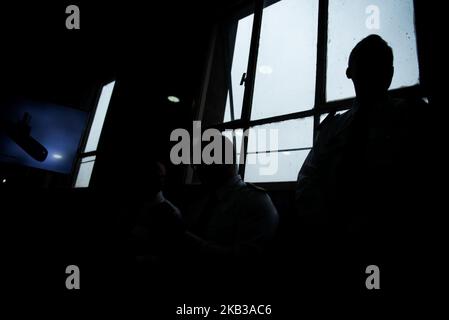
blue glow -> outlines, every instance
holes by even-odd
[[[62,106],[48,103],[35,102],[27,100],[18,100],[1,108],[0,117],[2,120],[15,123],[20,120],[26,111],[31,115],[30,127],[31,125],[31,136],[43,145],[48,151],[49,155],[45,161],[41,162],[35,160],[31,157],[20,147],[2,132],[0,132],[0,161],[4,162],[13,163],[63,173],[71,173],[73,162],[76,156],[80,140],[85,129],[87,117],[87,113],[83,111]]]

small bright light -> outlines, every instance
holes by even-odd
[[[4,179],[3,178],[2,183],[6,183],[7,181],[8,180]]]
[[[270,74],[274,71],[273,70],[270,66],[266,65],[263,65],[259,67],[259,72],[263,74]]]
[[[58,159],[62,159],[62,155],[58,154],[53,154],[53,158]]]
[[[171,102],[175,103],[179,103],[180,101],[180,99],[178,97],[174,96],[168,96],[167,99]]]

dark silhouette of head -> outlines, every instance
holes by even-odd
[[[357,98],[360,101],[372,102],[384,98],[391,83],[394,71],[393,62],[393,52],[391,47],[378,35],[370,35],[362,40],[355,46],[350,55],[346,73],[347,77],[353,81]]]
[[[155,196],[158,192],[162,190],[166,174],[166,170],[164,165],[159,161],[143,157],[139,160],[136,160],[135,165],[135,172],[132,178],[130,178],[130,184],[128,189],[134,193],[134,196],[140,199],[150,199]]]
[[[221,159],[220,163],[215,163],[207,164],[202,158],[202,163],[195,167],[199,178],[203,184],[213,187],[218,187],[222,185],[237,174],[236,154],[234,146],[230,140],[226,136],[221,135],[221,146],[220,150],[221,154],[217,157]],[[215,157],[216,155],[212,153],[218,150],[216,150],[211,153]],[[203,150],[207,146],[203,145]]]
[[[162,189],[164,185],[166,175],[166,171],[165,167],[161,162],[157,161],[150,163],[149,172],[149,176],[150,182],[149,186],[150,192],[156,193],[162,190]]]

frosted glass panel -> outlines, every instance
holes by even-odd
[[[232,118],[230,103],[230,98],[229,91],[227,97],[224,121],[225,122],[241,118],[242,106],[245,86],[240,84],[242,74],[247,72],[247,66],[249,54],[252,30],[253,18],[253,14],[238,21],[237,32],[235,42],[231,71],[232,93],[234,112],[234,114]]]
[[[325,114],[321,114],[320,117],[320,123],[325,120],[325,119],[329,114],[327,113],[323,113]],[[347,113],[346,112],[350,110],[340,110],[342,111],[338,111],[337,110],[336,115]]]
[[[332,101],[355,96],[352,81],[346,78],[345,72],[347,67],[350,52],[359,41],[371,34],[378,34],[392,47],[394,55],[394,66],[395,70],[391,89],[418,84],[419,74],[415,32],[413,0],[329,0],[329,7],[327,81],[327,100]]]
[[[312,147],[313,143],[313,117],[291,120],[287,121],[272,123],[251,128],[249,131],[248,152],[275,151],[280,150]]]
[[[318,1],[302,0],[282,0],[264,9],[260,39],[251,120],[296,112],[312,108],[314,103],[315,89],[316,55],[318,12]]]
[[[241,150],[242,145],[243,131],[242,129],[237,129],[235,130],[225,130],[225,131],[221,133],[230,140],[234,145],[235,142],[235,149],[237,157],[236,158],[237,163],[239,163]]]
[[[258,154],[247,154],[247,161],[245,171],[245,180],[249,182],[282,182],[295,181],[297,180],[297,176],[302,165],[310,150],[299,150],[301,151],[278,152],[274,152]]]
[[[75,184],[75,188],[84,188],[89,186],[90,180],[95,162],[95,156],[91,156],[83,159],[81,162]]]
[[[109,105],[115,83],[115,80],[102,88],[102,90],[95,113],[94,119],[92,123],[88,138],[84,152],[96,151],[102,129],[106,115]]]

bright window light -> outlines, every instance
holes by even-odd
[[[79,170],[75,184],[75,188],[84,188],[89,186],[90,181],[93,169],[95,162],[95,156],[91,156],[84,158],[81,162]]]
[[[253,120],[306,110],[313,107],[315,95],[315,86],[318,16],[318,1],[302,0],[283,0],[264,8],[261,30],[257,63],[257,70],[254,91],[251,119]]]
[[[247,156],[247,162],[245,170],[245,181],[258,183],[259,182],[283,182],[296,181],[301,166],[310,151],[309,149],[305,150],[291,151],[254,154],[249,153]],[[274,172],[274,175],[269,173]]]
[[[89,134],[84,152],[96,152],[100,136],[106,115],[109,105],[115,83],[115,81],[103,86],[100,96],[91,128]],[[90,182],[91,177],[95,162],[96,156],[88,156],[83,158],[82,158],[76,178],[75,184],[75,188],[81,188],[88,187]]]
[[[298,119],[272,123],[251,128],[249,131],[248,152],[274,151],[290,149],[311,148],[313,144],[313,117],[307,117],[309,118]],[[270,131],[274,131],[277,136],[277,141],[270,141],[271,135]]]
[[[270,182],[295,181],[298,173],[306,156],[313,144],[313,117],[307,118],[273,123],[256,127],[249,131],[249,137],[247,161],[245,165],[245,180],[251,182]],[[277,143],[271,142],[270,130],[275,130],[277,133]],[[271,166],[274,170],[270,171],[264,170],[270,174],[264,173],[262,168]],[[251,161],[257,161],[256,163]]]
[[[94,119],[91,127],[86,145],[84,152],[96,151],[104,122],[109,105],[115,83],[115,80],[103,87],[98,103],[95,113]]]
[[[271,66],[265,65],[263,65],[258,68],[258,69],[261,74],[272,74],[273,70]]]
[[[250,120],[258,120],[312,109],[315,105],[316,91],[316,82],[323,78],[317,74],[316,65],[323,61],[317,60],[318,18],[318,1],[302,0],[282,0],[277,1],[263,9],[262,20]],[[328,15],[328,32],[326,72],[326,102],[355,97],[352,81],[345,77],[349,54],[357,43],[370,34],[379,34],[393,49],[395,71],[390,90],[419,84],[419,70],[415,29],[413,0],[329,0]],[[254,127],[250,130],[245,167],[245,180],[252,182],[272,182],[295,181],[302,165],[313,144],[314,119],[310,118],[276,122]],[[229,56],[232,58],[231,77],[231,90],[228,91],[224,115],[224,122],[240,119],[245,86],[239,84],[243,73],[247,72],[248,59],[252,32],[253,14],[238,21],[234,45]],[[277,130],[278,142],[275,146],[267,140],[260,144],[257,131],[264,128],[266,136],[270,130]],[[269,168],[269,159],[276,159],[273,168]],[[322,122],[327,114],[322,114],[318,119]],[[233,101],[234,115],[230,108]],[[231,29],[231,37],[235,30]]]
[[[392,47],[394,55],[394,75],[390,89],[398,88],[418,84],[419,76],[417,49],[414,20],[414,11],[413,0],[329,0],[329,7],[327,81],[327,100],[332,101],[355,96],[352,81],[346,78],[346,70],[350,52],[359,41],[371,34],[378,34]]]
[[[242,106],[245,86],[240,84],[243,73],[247,73],[248,56],[249,56],[253,19],[254,15],[252,14],[239,20],[238,23],[233,55],[231,71],[232,95],[234,111],[234,115],[231,115],[230,100],[229,91],[227,97],[224,122],[239,119],[241,118]]]

